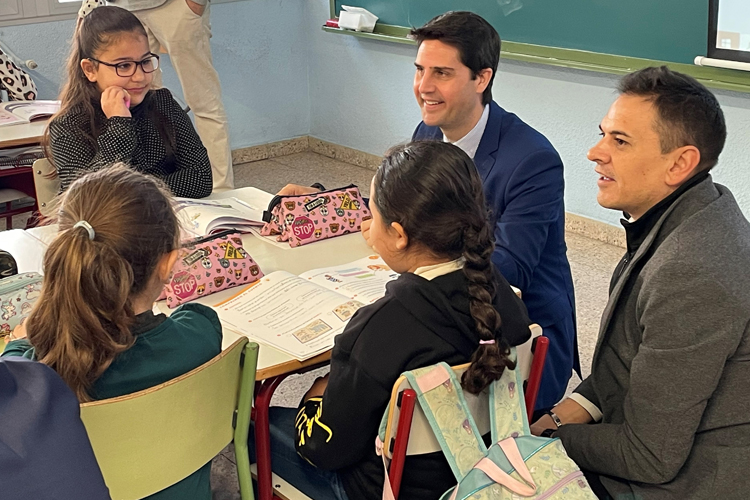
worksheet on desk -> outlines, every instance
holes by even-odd
[[[331,349],[336,335],[342,332],[352,315],[365,304],[281,270],[267,275],[235,296],[214,306],[221,320],[233,330],[252,339],[272,346],[301,361]]]
[[[399,274],[391,270],[379,255],[372,255],[353,262],[337,266],[312,270],[301,274],[300,277],[324,287],[365,303],[370,304],[383,297],[385,293],[387,283],[398,278]]]

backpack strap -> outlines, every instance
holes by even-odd
[[[530,471],[523,458],[514,438],[507,438],[497,443],[513,470],[520,476],[521,480],[515,478],[505,471],[490,458],[486,457],[482,459],[473,468],[481,471],[492,481],[503,486],[508,490],[517,495],[524,497],[533,497],[537,492],[537,486],[532,476]],[[456,487],[453,491],[450,500],[454,500],[458,499],[460,487]],[[467,498],[462,495],[461,498]]]
[[[459,481],[486,455],[487,450],[466,403],[461,386],[453,370],[446,363],[442,362],[436,365],[404,373],[417,395],[417,399],[457,480]]]
[[[523,435],[531,435],[527,415],[523,390],[523,383],[519,369],[510,370],[505,369],[500,379],[492,383],[490,387],[490,417],[492,442],[496,443],[508,437],[515,437]],[[515,361],[517,356],[515,347],[513,347],[510,354],[510,358]]]

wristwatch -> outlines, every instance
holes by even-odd
[[[553,434],[558,430],[556,429],[545,429],[545,430],[541,432],[540,436],[542,437],[549,438],[553,437]]]
[[[547,412],[547,415],[549,415],[558,429],[563,425],[563,424],[559,417],[551,410]]]

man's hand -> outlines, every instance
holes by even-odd
[[[557,427],[552,419],[549,415],[543,415],[540,419],[530,426],[531,433],[536,436],[540,436],[544,430],[549,429],[557,429]]]
[[[586,409],[578,403],[572,399],[567,398],[556,406],[552,410],[558,417],[561,421],[563,425],[570,424],[587,424],[593,421],[593,419]],[[549,415],[545,415],[531,425],[530,429],[533,435],[539,436],[545,429],[557,429],[557,427],[552,419]]]
[[[288,184],[276,194],[284,196],[297,196],[302,195],[313,194],[319,192],[319,190],[315,188],[306,186],[302,186],[294,184]]]
[[[113,86],[104,90],[101,95],[101,104],[102,110],[107,118],[110,118],[114,116],[125,117],[130,117],[132,116],[129,108],[131,100],[127,91],[120,87]]]
[[[205,10],[205,5],[202,5],[191,0],[185,0],[187,5],[193,13],[194,13],[198,16],[202,16]]]
[[[328,382],[329,378],[329,374],[327,374],[323,377],[317,378],[311,387],[304,396],[303,401],[306,401],[314,397],[319,397],[323,395],[327,387]]]
[[[370,230],[372,222],[372,219],[369,219],[361,222],[361,229],[362,235],[366,242],[368,246],[373,247],[373,243],[370,238]]]

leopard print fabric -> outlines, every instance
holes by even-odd
[[[7,54],[0,50],[0,90],[5,89],[7,92],[10,100],[36,100],[38,91],[35,84],[29,75],[24,71],[17,67]]]
[[[78,15],[79,19],[81,19],[88,15],[91,11],[100,6],[105,6],[105,0],[84,0],[79,10]]]

